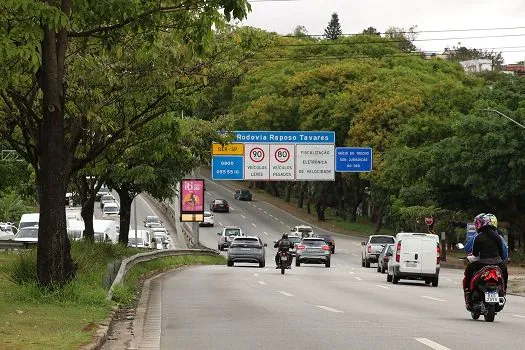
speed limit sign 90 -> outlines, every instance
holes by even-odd
[[[283,163],[288,161],[290,157],[290,153],[288,149],[286,148],[278,148],[275,152],[274,157],[275,155],[275,158],[278,162]]]
[[[260,162],[265,159],[264,158],[265,154],[263,149],[258,147],[254,147],[256,148],[251,149],[249,155],[251,160],[256,163]]]

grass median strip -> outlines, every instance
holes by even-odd
[[[131,255],[144,251],[117,245],[99,243],[75,242],[72,248],[72,255],[78,266],[76,278],[65,286],[45,289],[36,284],[36,251],[0,252],[0,326],[0,349],[74,349],[89,342],[99,323],[106,318],[115,302],[106,302],[108,265]],[[138,264],[132,268],[115,296],[120,304],[131,304],[139,289],[143,276],[150,276],[157,272],[185,265],[204,264],[224,264],[224,258],[212,256],[181,256],[168,257]]]

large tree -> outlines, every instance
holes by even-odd
[[[155,117],[156,112],[150,112],[171,92],[168,88],[147,106],[138,112],[134,119],[128,120],[111,132],[93,135],[103,139],[102,144],[79,155],[77,151],[89,121],[88,117],[76,117],[72,112],[68,91],[75,60],[87,48],[97,47],[115,50],[131,36],[137,35],[154,44],[160,33],[170,32],[174,43],[185,43],[189,49],[173,52],[174,56],[202,54],[211,36],[213,26],[233,17],[243,19],[250,7],[245,0],[221,0],[214,2],[202,0],[129,1],[125,0],[91,1],[57,0],[19,0],[0,3],[1,20],[0,41],[3,47],[0,54],[0,91],[2,99],[0,133],[35,168],[40,200],[40,221],[37,259],[38,271],[38,282],[43,285],[63,284],[75,276],[75,266],[71,256],[70,244],[66,231],[65,209],[63,203],[71,174],[81,169],[112,144],[123,137],[128,128],[139,127]]]
[[[338,37],[342,35],[342,31],[340,23],[338,14],[334,12],[331,16],[331,19],[328,24],[324,32],[325,37],[329,40],[334,40],[338,39]]]

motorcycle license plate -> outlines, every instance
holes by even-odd
[[[486,291],[485,294],[485,302],[494,303],[498,303],[499,301],[499,296],[497,291]]]
[[[281,259],[281,261],[287,261],[287,256],[282,256]]]

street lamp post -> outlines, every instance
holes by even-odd
[[[485,108],[480,110],[487,111],[491,111],[496,113],[504,117],[521,127],[525,129],[525,125],[522,124],[513,119],[501,112],[495,109],[491,108]]]

